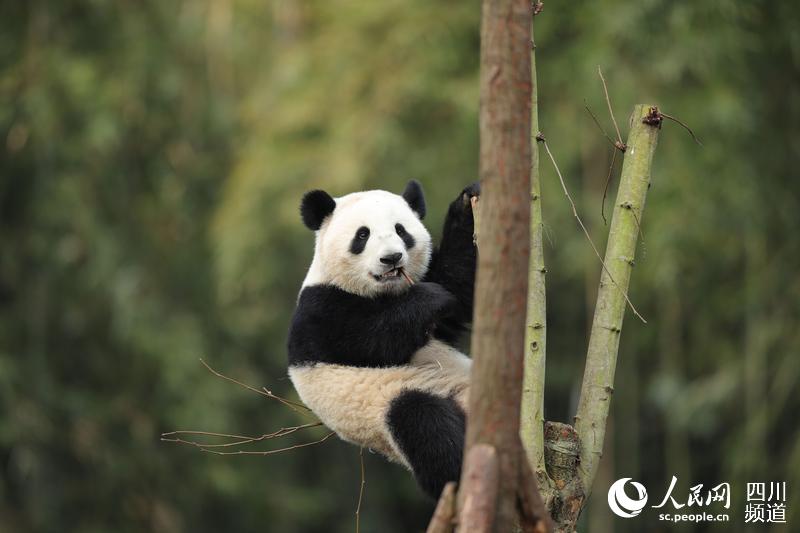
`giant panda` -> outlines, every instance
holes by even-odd
[[[448,481],[459,480],[462,460],[471,360],[454,346],[472,319],[476,259],[471,198],[479,195],[478,183],[465,188],[451,204],[446,215],[441,243],[436,247],[422,222],[427,209],[421,184],[412,180],[401,195],[379,190],[362,191],[335,198],[320,189],[306,193],[301,202],[301,218],[307,227],[316,232],[314,255],[299,294],[288,337],[289,375],[302,401],[343,440],[374,450],[411,470],[422,489],[435,499]]]

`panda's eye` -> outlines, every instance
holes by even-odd
[[[395,226],[396,233],[403,241],[407,249],[413,248],[415,244],[415,240],[412,235],[408,233],[403,225],[398,222]]]
[[[361,253],[365,250],[369,236],[370,236],[370,230],[366,226],[362,226],[356,230],[355,234],[350,244],[349,250],[352,254],[357,255]]]

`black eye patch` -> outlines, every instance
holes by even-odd
[[[354,254],[357,255],[363,252],[365,248],[370,235],[370,230],[365,226],[361,226],[356,232],[352,240],[351,241],[349,251]]]
[[[412,249],[415,245],[415,240],[412,235],[408,233],[405,229],[403,225],[398,223],[395,227],[397,235],[402,239],[407,249]]]

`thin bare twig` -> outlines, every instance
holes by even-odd
[[[612,158],[609,169],[604,188],[603,196],[601,204],[601,215],[603,219],[605,225],[607,225],[607,220],[604,213],[604,208],[610,183],[612,178],[612,173],[615,161],[616,155],[616,150],[612,150]]]
[[[602,83],[609,112],[617,135],[618,142],[622,145],[624,145],[619,128],[614,115],[612,105],[610,99],[606,82],[601,69],[598,64],[598,73]]]
[[[414,283],[413,279],[409,276],[404,268],[400,268],[399,271],[405,280],[409,285],[409,286],[414,285]]]
[[[555,242],[554,233],[551,227],[547,224],[543,222],[542,226],[544,234],[547,239],[548,243],[551,248],[555,248]]]
[[[661,116],[665,118],[669,119],[677,123],[681,126],[687,130],[694,140],[698,145],[703,146],[702,143],[689,126],[677,118],[662,112],[661,111]]]
[[[335,432],[331,431],[322,438],[316,441],[304,443],[274,450],[260,451],[253,451],[239,450],[230,452],[213,450],[206,447],[200,447],[201,450],[205,452],[217,455],[255,455],[264,456],[271,455],[291,450],[319,444],[325,441],[335,434]]]
[[[290,400],[285,399],[276,395],[270,390],[265,387],[262,387],[262,391],[264,392],[266,396],[276,400],[290,407],[294,407],[302,409],[306,412],[311,413],[311,409],[305,405],[299,402],[295,402]]]
[[[364,489],[365,485],[365,474],[363,452],[363,447],[360,447],[359,452],[361,481],[360,485],[358,501],[357,508],[355,513],[356,521],[356,533],[360,533],[360,513],[363,496]]]
[[[603,135],[615,149],[619,149],[624,151],[624,148],[621,148],[606,132],[600,123],[597,117],[591,109],[586,101],[584,101],[584,106],[586,110],[590,115],[596,125]]]
[[[563,190],[572,208],[573,213],[590,244],[595,254],[599,260],[604,270],[612,282],[620,291],[636,317],[640,319],[643,323],[647,323],[643,316],[638,312],[625,291],[617,284],[612,275],[606,266],[604,261],[592,240],[588,231],[578,213],[575,205],[566,187],[564,179],[546,141],[542,137],[542,142],[559,178]]]
[[[161,441],[183,444],[199,448],[201,451],[218,455],[259,455],[264,456],[322,443],[336,433],[332,431],[317,441],[295,445],[274,450],[262,451],[249,451],[243,450],[229,451],[219,451],[211,448],[226,448],[244,445],[289,435],[300,430],[324,425],[320,421],[317,421],[296,426],[285,427],[273,432],[254,437],[252,436],[193,430],[179,430],[162,433]],[[308,416],[313,416],[309,408],[300,403],[281,398],[265,388],[261,390],[224,375],[214,369],[201,358],[201,363],[214,375],[258,394],[278,401],[298,413]],[[235,439],[231,442],[215,443],[204,443],[186,439],[181,436],[196,435],[220,438]]]
[[[612,140],[601,126],[598,119],[585,102],[585,106],[595,123],[603,134],[616,149],[613,154],[605,184],[601,206],[601,215],[605,225],[607,225],[607,221],[604,210],[606,200],[609,186],[612,178],[612,174],[616,156],[616,150],[618,150],[624,153],[628,146],[623,142],[617,122],[615,118],[610,98],[606,81],[602,73],[600,66],[598,66],[598,73],[602,84],[609,113],[617,135],[617,141]]]
[[[237,446],[285,436],[302,429],[321,426],[322,422],[317,422],[284,428],[268,434],[264,434],[256,437],[240,435],[201,431],[191,430],[183,430],[167,432],[161,435],[161,440],[167,442],[172,442],[192,445],[201,448],[213,448]],[[178,437],[170,438],[175,435],[199,435],[213,437],[231,438],[236,440],[232,442],[214,444],[208,443],[199,443],[195,441],[191,441]]]
[[[306,406],[300,403],[291,401],[280,397],[265,388],[261,390],[224,375],[214,369],[201,358],[200,361],[211,373],[220,378],[238,385],[246,389],[256,393],[276,400],[293,410],[306,416],[310,416],[310,409]]]
[[[638,235],[641,237],[642,251],[643,258],[646,257],[646,252],[647,252],[644,233],[637,215],[633,208],[631,206],[630,211],[633,216],[637,226]]]

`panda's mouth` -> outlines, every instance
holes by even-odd
[[[400,280],[402,278],[409,286],[414,285],[414,280],[409,275],[403,267],[396,267],[379,275],[372,274],[375,280],[381,283],[393,283]]]
[[[397,267],[382,273],[384,274],[377,275],[373,274],[374,279],[379,282],[389,282],[396,281],[402,278],[402,267]]]

